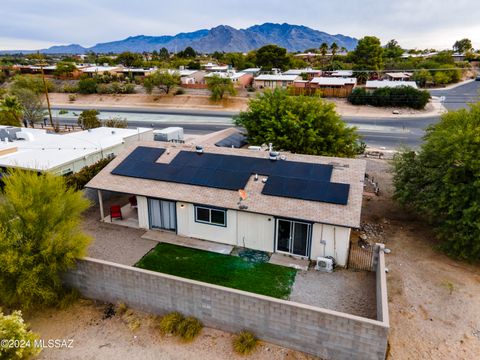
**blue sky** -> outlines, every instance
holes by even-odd
[[[82,0],[78,1],[58,0],[1,0],[0,49],[36,49],[55,45],[75,43],[85,46],[141,34],[150,35],[168,35],[217,26],[223,24],[241,28],[266,22],[290,23],[304,25],[333,34],[340,33],[360,38],[365,35],[376,35],[384,42],[395,37],[403,47],[420,48],[450,48],[455,40],[467,37],[472,39],[475,48],[480,48],[480,5],[474,0],[334,0],[232,0],[228,1],[214,0],[176,0],[172,1],[150,0]]]

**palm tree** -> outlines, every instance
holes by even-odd
[[[330,48],[332,55],[332,61],[333,59],[333,58],[336,54],[339,48],[339,46],[334,42],[333,42],[330,47]]]
[[[0,109],[2,114],[0,114],[0,123],[7,125],[19,126],[21,123],[23,113],[23,109],[17,98],[13,96],[6,96],[0,103]]]
[[[320,52],[323,58],[324,57],[325,57],[327,53],[328,49],[329,48],[327,42],[326,44],[325,42],[321,44],[320,48]]]

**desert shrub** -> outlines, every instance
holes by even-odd
[[[76,95],[72,94],[71,93],[68,97],[69,101],[72,102],[76,101]]]
[[[178,335],[185,341],[191,341],[199,334],[203,327],[203,324],[197,319],[193,317],[186,317],[186,318],[182,320],[178,326],[177,331],[177,335]]]
[[[93,94],[97,92],[97,87],[98,85],[96,80],[92,78],[83,78],[79,80],[78,87],[78,92],[82,94]]]
[[[66,176],[66,182],[67,186],[74,189],[79,190],[83,189],[85,185],[105,167],[113,158],[107,158],[101,160],[94,164],[90,166],[85,167],[77,173],[71,174]]]
[[[0,359],[7,359],[11,360],[20,359],[26,359],[37,354],[41,351],[41,348],[35,346],[35,341],[39,339],[38,335],[29,330],[27,324],[25,324],[20,311],[15,311],[10,315],[4,315],[0,310],[0,339],[5,340],[12,340],[21,342],[25,345],[24,347],[14,346],[6,346],[2,345],[0,348]]]
[[[97,85],[97,87],[96,92],[99,94],[113,94],[114,92],[114,91],[110,85],[108,84],[101,83]]]
[[[63,88],[63,92],[66,93],[75,93],[79,91],[78,86],[74,85],[64,85]]]
[[[122,316],[127,312],[128,308],[128,307],[125,303],[121,302],[118,302],[115,310],[117,315]]]
[[[258,340],[254,334],[248,331],[243,330],[234,337],[233,342],[233,347],[236,352],[243,355],[246,355],[252,352],[258,344]]]
[[[108,119],[103,122],[103,126],[107,127],[116,128],[127,128],[128,126],[128,120],[120,117],[113,117],[109,119]]]
[[[376,89],[372,92],[369,92],[363,88],[358,88],[353,91],[348,98],[349,102],[354,105],[370,105],[378,107],[407,107],[415,109],[423,109],[430,99],[430,95],[427,91],[419,90],[409,86],[400,86],[402,87],[391,88],[389,87]]]
[[[159,325],[159,329],[161,334],[170,334],[177,335],[179,330],[180,323],[184,320],[184,316],[181,313],[177,312],[173,312],[168,314],[161,318]]]

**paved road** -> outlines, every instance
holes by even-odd
[[[480,101],[480,81],[473,81],[466,84],[452,89],[444,90],[440,89],[438,90],[430,90],[430,93],[434,96],[444,96],[445,98],[444,104],[447,109],[452,110],[456,110],[462,108],[466,108],[468,103]]]
[[[232,126],[232,117],[236,112],[218,111],[202,111],[182,109],[143,109],[123,107],[100,109],[102,117],[107,118],[117,115],[128,119],[129,126],[136,127],[150,127],[158,129],[173,126],[182,126],[187,134],[204,134],[224,129]],[[439,116],[419,118],[367,118],[343,117],[348,124],[357,127],[365,142],[370,146],[394,149],[404,145],[417,149],[421,144],[425,129],[439,120]],[[430,90],[432,96],[445,96],[444,105],[451,110],[467,107],[467,103],[479,100],[480,81],[476,81],[448,90]],[[77,123],[74,114],[79,114],[82,110],[94,107],[79,107],[74,105],[58,107],[70,110],[68,115],[59,115],[57,109],[54,115],[61,125],[66,124],[71,125]]]

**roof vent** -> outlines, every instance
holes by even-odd
[[[280,155],[279,152],[274,151],[270,151],[269,155],[269,159],[273,161],[279,160],[278,159]]]
[[[203,147],[204,146],[197,145],[196,148],[196,150],[195,150],[197,154],[202,154],[204,152]]]

